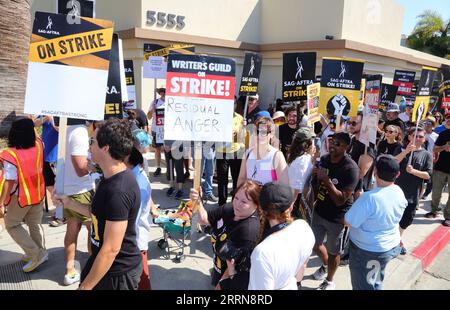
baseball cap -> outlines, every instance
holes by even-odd
[[[394,182],[400,169],[399,163],[397,161],[393,156],[388,154],[384,154],[379,156],[376,161],[376,169],[378,177],[383,180],[389,182]]]
[[[274,113],[272,117],[274,119],[280,118],[281,117],[285,117],[285,113],[281,111],[278,111]]]
[[[262,111],[258,112],[255,116],[255,119],[260,119],[258,118],[264,117],[271,118],[270,113],[267,111]]]
[[[399,105],[395,103],[390,103],[387,108],[386,112],[400,112]]]
[[[294,134],[294,136],[295,138],[301,140],[299,141],[304,141],[312,139],[315,136],[308,127],[300,127]]]
[[[334,139],[340,141],[346,144],[346,145],[350,145],[351,141],[351,138],[349,134],[345,132],[338,132],[331,135],[329,136],[333,138]]]
[[[260,206],[263,211],[271,213],[282,213],[288,209],[291,205],[293,201],[293,195],[292,190],[289,186],[282,184],[278,182],[270,182],[263,185],[260,195]]]
[[[249,100],[251,98],[255,98],[253,99],[259,100],[259,95],[257,94],[253,95],[249,95],[248,98],[249,96]]]

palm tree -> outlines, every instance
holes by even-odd
[[[8,131],[11,123],[15,116],[19,114],[23,114],[23,106],[25,94],[28,59],[29,44],[31,33],[31,25],[30,8],[33,0],[0,0],[0,36],[1,40],[0,57],[0,136],[5,135]]]
[[[427,10],[417,17],[418,21],[411,35],[407,39],[407,43],[409,47],[441,57],[449,57],[450,49],[450,40],[449,36],[450,26],[450,20],[445,21],[440,14],[435,11]]]

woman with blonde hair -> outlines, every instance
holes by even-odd
[[[292,209],[293,195],[290,187],[276,182],[271,182],[264,185],[261,190],[260,199],[260,215],[261,219],[260,234],[260,242],[253,251],[251,258],[250,280],[249,287],[250,290],[297,290],[297,283],[302,280],[304,271],[309,258],[312,252],[315,241],[314,235],[309,225],[303,220],[297,220],[293,221],[290,214]]]
[[[254,133],[251,138],[253,143],[250,144],[250,149],[245,152],[245,156],[242,160],[238,181],[238,186],[242,184],[245,180],[252,180],[262,185],[277,180],[281,183],[288,185],[289,183],[288,173],[286,161],[281,151],[270,144],[275,128],[273,120],[269,117],[264,116],[257,119],[254,125],[253,131]]]
[[[380,141],[378,145],[377,151],[378,155],[385,154],[389,154],[393,156],[396,156],[401,153],[402,149],[403,135],[402,131],[399,126],[392,125],[388,125],[385,130],[385,135],[384,140]]]

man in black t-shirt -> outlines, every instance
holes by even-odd
[[[92,252],[82,272],[79,289],[114,290],[126,290],[137,289],[142,272],[142,260],[136,239],[135,223],[140,205],[140,191],[132,171],[128,170],[124,162],[125,158],[130,155],[133,145],[133,139],[129,124],[127,120],[110,119],[96,129],[94,136],[90,140],[90,149],[93,161],[98,164],[103,172],[104,179],[99,183],[97,190],[93,199],[90,212],[79,203],[64,197],[60,197],[65,207],[81,213],[83,212],[92,218],[91,238]]]
[[[316,182],[315,188],[316,198],[312,223],[312,229],[314,233],[316,242],[314,249],[317,254],[321,259],[323,264],[312,276],[317,280],[324,280],[318,289],[325,290],[331,290],[335,288],[333,280],[334,275],[340,262],[340,256],[343,252],[343,246],[346,240],[343,218],[345,213],[351,206],[353,202],[353,194],[359,179],[359,169],[356,163],[346,153],[349,148],[351,140],[347,133],[340,132],[334,134],[331,138],[329,144],[329,154],[322,157],[320,163],[320,167],[314,170]],[[327,239],[326,247],[322,244],[326,235]]]
[[[287,154],[290,146],[292,142],[293,136],[297,129],[297,110],[295,106],[292,106],[287,108],[285,113],[287,118],[287,123],[280,126],[279,128],[279,132],[280,148],[285,158],[287,158]]]
[[[400,154],[395,157],[400,164],[400,174],[395,182],[403,191],[408,203],[401,220],[399,224],[400,228],[400,234],[402,235],[404,231],[413,221],[415,215],[420,193],[423,185],[424,180],[430,179],[431,177],[433,165],[432,160],[432,154],[423,148],[426,138],[424,128],[418,127],[416,139],[414,142],[414,134],[415,128],[410,128],[408,135],[409,145]],[[406,254],[406,248],[402,245],[402,255]],[[410,155],[412,158],[411,164],[408,164]]]
[[[441,132],[436,141],[433,151],[440,154],[439,155],[438,159],[434,166],[432,185],[433,183],[432,192],[431,212],[427,213],[425,216],[429,218],[436,218],[440,209],[440,203],[443,189],[447,183],[450,189],[450,129],[446,130]],[[444,218],[443,225],[450,226],[450,199],[448,199],[444,211]],[[450,120],[450,114],[446,114],[445,118]]]
[[[259,95],[257,94],[255,95],[248,96],[248,104],[246,118],[247,125],[255,122],[257,117],[255,116],[261,111],[262,111],[260,107],[259,106]]]
[[[362,113],[358,113],[358,115],[350,119],[347,123],[349,127],[348,128],[349,133],[354,135],[352,138],[351,144],[348,153],[354,161],[358,165],[359,169],[359,181],[356,189],[355,190],[355,199],[358,199],[361,194],[365,191],[370,190],[370,188],[373,170],[373,163],[376,157],[375,151],[373,146],[369,145],[366,153],[366,145],[359,141],[362,122]]]

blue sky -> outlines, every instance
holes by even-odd
[[[429,9],[437,11],[441,14],[442,18],[446,21],[450,18],[450,0],[396,0],[405,8],[404,15],[404,21],[402,33],[403,34],[409,35],[412,31],[417,21],[416,17],[424,11]]]

